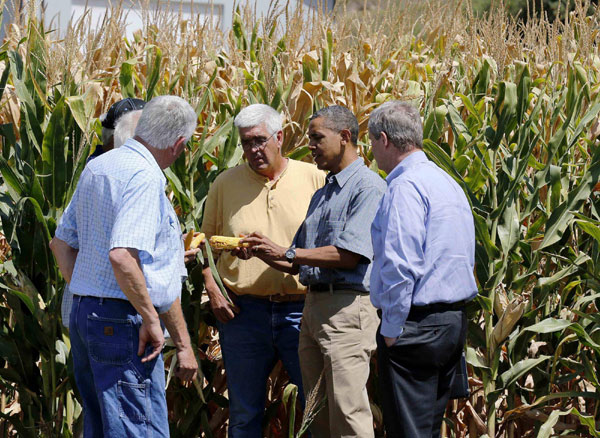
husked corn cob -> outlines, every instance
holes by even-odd
[[[194,237],[195,232],[193,228],[185,235],[184,242],[184,246],[185,250],[193,249],[197,248],[200,244],[205,238],[205,234],[203,233],[199,233],[195,236]]]
[[[238,248],[242,246],[247,247],[250,245],[247,243],[243,243],[245,244],[240,245],[241,238],[234,237],[220,236],[215,235],[210,238],[209,242],[212,248],[219,249],[230,250]]]
[[[186,250],[190,249],[190,246],[192,242],[194,234],[194,229],[192,229],[185,235],[184,242],[184,249]]]
[[[198,235],[193,238],[190,244],[189,249],[194,249],[198,247],[202,242],[205,238],[205,233],[199,233]]]

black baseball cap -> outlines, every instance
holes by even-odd
[[[115,126],[118,119],[126,113],[130,111],[140,110],[144,108],[146,102],[143,100],[135,98],[126,98],[115,103],[109,108],[108,112],[100,117],[101,123],[104,128],[109,129],[115,129]]]

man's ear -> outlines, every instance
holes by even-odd
[[[347,143],[351,143],[351,133],[348,129],[344,129],[340,131],[339,134],[341,136],[342,140],[346,142]]]
[[[381,140],[385,148],[387,148],[390,146],[392,146],[391,143],[390,143],[386,133],[382,131],[380,135]]]
[[[187,142],[185,138],[183,137],[179,137],[170,149],[172,156],[176,159],[184,149]]]

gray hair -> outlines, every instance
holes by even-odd
[[[114,134],[114,130],[112,129],[102,127],[101,132],[101,137],[102,143],[103,145],[107,145],[113,138]]]
[[[351,134],[351,142],[355,145],[357,144],[359,129],[359,125],[356,117],[348,108],[338,105],[335,105],[323,108],[314,113],[310,118],[310,121],[320,118],[325,119],[325,127],[337,133],[345,129],[349,130]]]
[[[135,135],[140,137],[151,146],[157,149],[166,149],[174,144],[182,136],[186,142],[190,139],[197,125],[197,115],[191,106],[184,100],[177,96],[164,95],[156,97],[146,104],[142,112],[142,114],[135,129]]]
[[[142,110],[136,110],[134,111],[130,111],[121,116],[116,123],[114,131],[114,148],[117,148],[121,146],[125,143],[127,139],[134,137],[136,127],[142,113]]]
[[[273,134],[282,130],[283,116],[269,105],[261,104],[252,104],[240,111],[235,118],[234,121],[235,126],[239,129],[248,128],[252,128],[264,123],[269,133]]]
[[[415,148],[422,149],[423,135],[423,127],[418,108],[405,102],[395,100],[387,102],[381,105],[372,112],[369,118],[368,127],[370,134],[377,140],[381,137],[381,133],[385,133],[390,142],[403,153]]]

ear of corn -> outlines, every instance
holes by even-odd
[[[214,235],[209,240],[210,245],[215,249],[229,250],[236,249],[242,247],[247,247],[250,245],[247,243],[240,244],[241,239],[243,238],[235,237],[220,236]]]
[[[185,235],[184,242],[184,246],[185,250],[186,250],[190,249],[192,242],[194,238],[194,229],[190,229],[190,231]]]
[[[198,247],[204,240],[205,238],[205,234],[203,233],[198,233],[191,241],[189,248],[190,249],[194,249]]]

